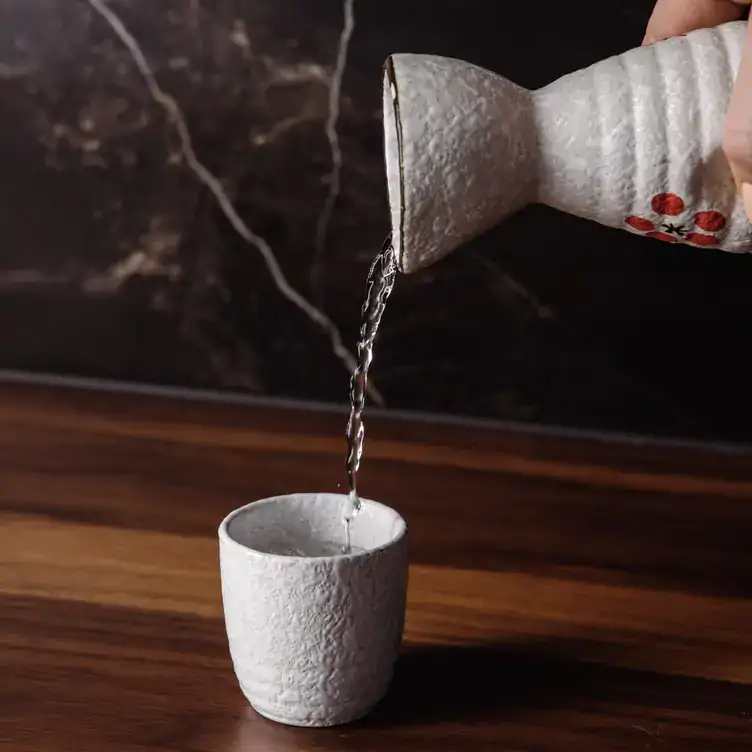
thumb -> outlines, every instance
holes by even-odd
[[[741,6],[749,4],[749,0],[657,0],[648,24],[643,44],[648,44],[702,28],[709,28],[742,18],[744,11]]]
[[[744,202],[746,213],[752,222],[752,25],[748,25],[748,35],[727,113],[723,147]]]

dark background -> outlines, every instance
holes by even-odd
[[[174,126],[151,96],[126,47],[86,0],[0,0],[0,166],[0,367],[344,403],[349,375],[318,328],[278,292],[258,252],[239,237],[182,159]],[[388,407],[695,438],[752,439],[746,362],[752,315],[752,258],[652,241],[534,207],[425,272],[399,278],[382,327],[373,374]],[[392,51],[426,52],[465,58],[532,88],[640,43],[652,4],[647,0],[581,0],[545,4],[468,0],[354,0],[355,25],[344,75],[338,129],[343,158],[342,183],[323,253],[316,254],[316,225],[327,195],[332,153],[325,132],[330,82],[342,25],[342,4],[335,0],[114,0],[110,4],[138,40],[162,88],[174,94],[186,116],[198,156],[218,178],[248,224],[267,239],[291,283],[330,315],[353,350],[368,265],[388,231],[381,149],[380,94],[382,61]]]

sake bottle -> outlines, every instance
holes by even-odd
[[[394,54],[384,64],[383,115],[385,161],[393,240],[402,272],[410,273],[431,264],[529,204],[542,203],[568,213],[656,240],[744,253],[752,250],[752,229],[722,149],[725,116],[747,33],[746,22],[738,21],[637,48],[565,76],[539,90],[529,91],[492,72],[460,60],[431,55]]]

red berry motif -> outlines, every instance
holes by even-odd
[[[678,238],[672,235],[662,232],[655,231],[646,233],[646,237],[654,238],[668,242],[677,242]]]
[[[713,233],[721,231],[726,225],[727,221],[724,215],[717,211],[705,210],[695,213],[693,217],[680,217],[685,211],[685,202],[680,196],[670,193],[661,193],[654,196],[651,201],[652,218],[630,215],[625,218],[625,225],[644,236],[672,243],[680,242],[703,247],[718,246],[719,240]]]
[[[677,195],[669,193],[662,193],[653,197],[651,201],[651,208],[656,214],[672,216],[677,216],[684,211],[684,201]]]
[[[715,246],[718,242],[714,236],[695,232],[690,232],[685,238],[685,242],[702,246]]]
[[[695,224],[701,229],[710,232],[715,232],[720,230],[726,225],[726,219],[722,214],[716,211],[701,211],[695,215]]]
[[[646,232],[654,230],[656,225],[651,221],[640,217],[630,216],[625,219],[625,222],[634,228],[641,231]]]

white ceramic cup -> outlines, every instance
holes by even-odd
[[[406,525],[401,516],[383,504],[363,498],[361,510],[351,522],[351,554],[340,553],[345,540],[344,515],[348,503],[346,495],[303,493],[267,498],[231,512],[218,528],[223,606],[231,656],[241,689],[253,707],[266,718],[289,725],[315,727],[339,725],[365,716],[385,695],[400,648],[405,616],[408,573]],[[288,555],[308,550],[314,553],[335,553],[322,556]]]

